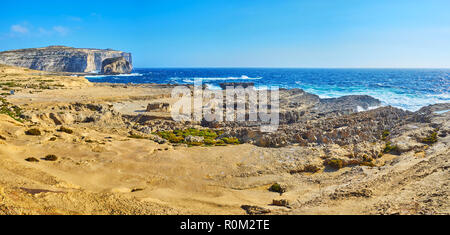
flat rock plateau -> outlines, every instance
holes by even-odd
[[[414,113],[391,107],[368,108],[381,104],[370,96],[351,96],[334,99],[323,99],[299,89],[280,90],[280,127],[276,133],[269,134],[261,133],[256,123],[213,123],[193,122],[177,123],[171,120],[170,106],[175,101],[170,97],[172,85],[145,84],[137,85],[91,83],[84,78],[8,66],[0,64],[0,210],[0,214],[450,214],[449,200],[450,112],[450,104],[438,104],[425,107]]]

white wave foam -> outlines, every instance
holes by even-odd
[[[207,88],[211,90],[222,90],[222,88],[218,86],[216,86],[212,84],[206,84]]]
[[[442,94],[429,95],[429,94],[425,96],[430,97],[438,97],[443,99],[447,99],[450,100],[450,93],[440,93]]]
[[[357,107],[357,112],[360,112],[372,110],[378,108],[382,106],[378,106],[378,105],[376,106],[370,106],[366,109],[362,108],[364,107],[358,106]]]
[[[195,79],[199,79],[203,81],[217,81],[236,80],[259,80],[263,78],[261,77],[249,77],[245,75],[243,75],[239,77],[191,77],[187,78],[173,77],[169,79],[174,80],[181,80],[184,82],[186,82],[193,83]]]
[[[110,75],[94,75],[84,76],[87,78],[99,78],[116,77],[140,77],[144,75],[142,74],[136,73],[132,73],[130,74],[126,74]]]
[[[316,94],[321,98],[334,98],[351,95],[368,95],[380,100],[383,105],[390,105],[399,108],[412,111],[416,111],[425,106],[438,103],[446,103],[450,102],[449,93],[439,94],[413,94],[405,93],[400,90],[392,88],[369,89],[361,87],[348,87],[345,89],[333,86],[320,87],[304,86],[300,86],[301,88],[310,93]]]

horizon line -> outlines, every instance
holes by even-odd
[[[229,66],[231,67],[225,66],[209,66],[205,67],[191,66],[185,66],[187,67],[179,66],[169,66],[161,67],[163,66],[148,67],[144,67],[138,66],[140,67],[136,67],[133,69],[450,69],[450,67],[253,67],[251,66],[247,67],[245,66],[241,67]]]

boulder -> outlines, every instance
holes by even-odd
[[[127,74],[131,73],[132,69],[133,69],[131,63],[127,61],[124,57],[115,57],[117,58],[113,58],[105,59],[102,63],[102,74],[110,75],[123,74]]]
[[[285,207],[289,207],[289,201],[287,199],[283,199],[277,200],[278,199],[273,199],[272,205]]]
[[[204,141],[204,137],[198,136],[194,136],[188,135],[190,136],[186,136],[185,141],[188,142],[202,142]]]
[[[158,111],[170,112],[170,104],[168,103],[162,103],[158,102],[156,103],[152,103],[148,104],[148,105],[146,109],[147,112]]]
[[[337,98],[332,98],[320,99],[320,103],[316,105],[317,110],[321,112],[344,111],[346,110],[352,112],[356,112],[368,110],[375,107],[381,106],[381,101],[377,99],[367,95],[351,95],[349,96],[344,96]]]

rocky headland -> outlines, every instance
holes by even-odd
[[[132,63],[132,57],[130,53],[108,49],[104,50],[98,49],[82,49],[63,46],[49,46],[49,47],[25,49],[0,52],[0,64],[15,66],[50,72],[62,72],[87,73],[102,70],[102,63],[107,59],[121,57],[128,62],[130,66]]]
[[[109,75],[126,74],[131,73],[132,69],[133,69],[132,64],[123,57],[116,57],[114,58],[110,58],[103,60],[102,65],[101,73],[104,74]]]
[[[333,99],[323,99],[299,89],[280,90],[280,125],[276,133],[263,133],[255,122],[173,122],[170,113],[171,107],[175,101],[170,95],[173,85],[92,83],[83,78],[0,65],[0,185],[0,214],[450,214],[449,191],[450,122],[450,104],[438,104],[425,107],[414,113],[392,107],[380,107],[380,101],[369,96],[349,96]]]

